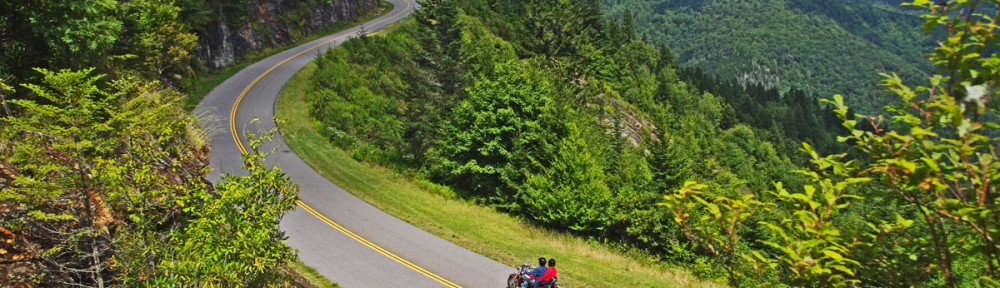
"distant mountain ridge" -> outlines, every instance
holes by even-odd
[[[645,35],[650,42],[667,44],[677,56],[679,63],[728,78],[735,77],[743,83],[777,87],[783,90],[795,88],[822,98],[829,98],[835,94],[843,94],[851,105],[866,113],[877,112],[887,101],[877,84],[882,80],[877,74],[895,72],[912,81],[925,78],[933,68],[923,57],[931,51],[936,43],[920,29],[923,21],[918,12],[899,5],[902,0],[849,0],[827,1],[797,0],[768,0],[756,1],[724,0],[704,1],[680,0],[603,0],[604,8],[611,16],[622,17],[627,10],[632,13],[639,35]]]

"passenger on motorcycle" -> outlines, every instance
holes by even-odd
[[[540,257],[538,260],[540,265],[533,270],[524,274],[528,275],[531,278],[522,283],[522,288],[533,287],[537,287],[536,283],[536,279],[543,276],[547,272],[546,263],[546,258]]]
[[[552,285],[555,280],[557,276],[556,261],[555,259],[548,259],[548,267],[542,277],[537,278],[537,286],[547,286]]]

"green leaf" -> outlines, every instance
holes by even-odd
[[[821,253],[833,260],[839,262],[844,260],[844,257],[840,254],[833,251],[827,250],[822,250]]]

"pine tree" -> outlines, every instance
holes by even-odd
[[[623,13],[622,20],[622,33],[624,33],[624,39],[629,42],[639,40],[636,37],[637,33],[635,24],[632,13],[630,9],[626,9]]]

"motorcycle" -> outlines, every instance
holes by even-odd
[[[507,283],[507,288],[520,288],[523,283],[527,281],[530,277],[525,274],[534,268],[526,264],[523,264],[515,268],[517,269],[516,273],[511,273],[508,278]],[[549,285],[539,285],[538,288],[560,288],[556,283],[558,277],[554,277]]]

